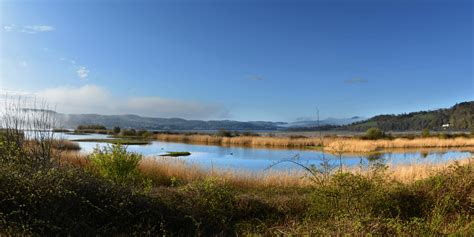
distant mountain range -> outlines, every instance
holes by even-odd
[[[157,118],[143,117],[135,115],[109,115],[87,114],[59,114],[58,112],[57,117],[62,127],[72,129],[80,125],[93,124],[99,124],[109,128],[117,126],[124,128],[144,129],[151,130],[216,130],[220,129],[233,130],[283,130],[294,127],[310,127],[317,126],[318,122],[311,120],[298,121],[290,123],[282,122],[256,121],[250,121],[246,122],[227,120],[212,120],[208,121],[198,120],[189,120],[178,118]],[[319,125],[343,125],[364,119],[360,117],[352,117],[354,118],[342,119],[329,118],[320,121]]]
[[[154,130],[216,130],[220,129],[233,130],[277,130],[281,124],[282,125],[287,123],[277,122],[255,121],[244,122],[228,120],[212,120],[208,121],[196,120],[189,120],[178,118],[157,118],[143,117],[135,115],[109,115],[87,114],[56,114],[62,128],[75,128],[79,125],[92,124],[99,124],[111,129],[116,126],[123,128],[128,128]]]
[[[246,122],[227,120],[212,120],[208,121],[198,120],[189,120],[178,118],[155,118],[143,117],[135,115],[109,115],[87,114],[62,114],[58,113],[57,117],[62,128],[75,128],[79,125],[92,124],[99,124],[111,128],[115,127],[154,130],[216,130],[221,129],[234,130],[317,130],[318,121],[305,118],[298,119],[296,122],[290,122],[250,121]],[[367,119],[358,116],[340,119],[334,118],[330,118],[319,121],[319,125],[325,129],[338,130],[364,131],[371,127],[377,127],[385,131],[395,131],[418,130],[425,128],[434,129],[440,129],[444,125],[449,124],[449,128],[454,129],[470,129],[474,128],[474,101],[457,104],[450,108],[428,111],[424,111],[395,115],[380,115]]]
[[[294,122],[288,123],[281,125],[281,127],[294,128],[315,127],[319,126],[334,125],[345,125],[360,121],[367,119],[365,118],[357,116],[353,116],[355,117],[347,118],[329,118],[321,120],[318,122],[317,120],[313,120],[309,118],[301,118],[296,120],[298,121]]]

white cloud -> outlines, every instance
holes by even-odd
[[[92,111],[96,111],[107,110],[108,102],[111,96],[108,92],[101,88],[94,85],[86,85],[78,88],[70,87],[59,87],[43,90],[39,92],[35,93],[40,99],[43,99],[49,103],[58,106],[58,108],[62,108],[67,111],[87,111],[88,108]]]
[[[76,71],[79,78],[81,79],[85,79],[87,78],[90,71],[85,67],[84,66],[80,66],[78,70]]]
[[[7,32],[11,32],[13,29],[14,31],[15,25],[11,24],[13,25],[7,25],[3,26],[3,30]]]
[[[213,104],[207,104],[191,101],[185,101],[163,98],[155,96],[149,97],[130,97],[114,96],[106,90],[98,86],[89,84],[79,87],[60,87],[47,89],[36,93],[37,98],[46,100],[50,105],[57,107],[58,112],[69,113],[87,113],[110,114],[135,114],[143,116],[156,117],[176,117],[192,119],[206,119],[219,117],[219,118],[227,116],[227,112],[223,107]]]
[[[55,27],[50,25],[35,25],[17,26],[13,24],[9,24],[11,25],[5,25],[3,26],[3,30],[6,32],[11,32],[13,31],[23,33],[34,34],[44,32],[50,32],[55,30]]]
[[[50,25],[29,25],[27,26],[23,26],[20,32],[33,34],[35,33],[44,32],[48,32],[56,30],[54,29],[56,28]]]

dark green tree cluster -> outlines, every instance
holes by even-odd
[[[465,102],[457,104],[448,109],[441,109],[430,111],[424,111],[395,115],[380,115],[364,121],[354,123],[350,125],[341,127],[340,129],[356,131],[365,131],[372,127],[376,127],[384,131],[417,131],[425,129],[436,130],[443,130],[443,124],[450,124],[448,129],[463,130],[471,130],[474,126],[474,101],[470,102]]]

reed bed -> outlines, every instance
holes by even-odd
[[[158,183],[170,184],[174,179],[177,182],[187,183],[211,177],[217,178],[236,187],[247,188],[270,187],[306,187],[314,184],[309,177],[308,172],[301,170],[292,170],[288,171],[276,170],[269,170],[258,172],[254,172],[242,170],[219,169],[215,168],[206,169],[196,164],[187,162],[183,159],[172,157],[163,157],[147,156],[140,163],[140,171]],[[465,159],[440,163],[432,163],[428,162],[420,164],[416,163],[410,164],[387,164],[386,178],[404,183],[409,183],[429,177],[446,169],[456,163],[463,165],[471,164],[474,160],[474,156]],[[84,167],[88,165],[87,156],[76,152],[63,152],[61,155],[61,163]],[[369,175],[371,171],[366,167],[343,167],[344,172],[359,173]],[[336,166],[332,172],[339,172]]]
[[[233,185],[233,186],[245,188],[254,187],[269,187],[276,186],[280,187],[303,186],[310,185],[310,180],[306,178],[305,179],[306,173],[302,171],[279,171],[271,170],[257,173],[248,171],[220,170],[213,168],[209,169],[205,169],[195,164],[189,163],[183,160],[170,157],[148,157],[140,162],[140,169],[146,176],[153,177],[158,180],[173,178],[180,181],[189,182],[203,179],[209,177],[214,177]]]
[[[148,157],[141,162],[140,167],[141,171],[149,176],[159,176],[163,178],[168,178],[172,177],[186,182],[190,182],[208,177],[217,177],[232,185],[245,188],[254,187],[302,187],[314,184],[309,177],[307,172],[300,170],[285,171],[273,170],[262,171],[258,173],[247,171],[223,170],[217,170],[212,168],[208,170],[204,169],[198,165],[188,163],[184,160],[168,157]],[[446,169],[456,163],[463,165],[469,164],[473,161],[474,157],[456,161],[451,161],[443,163],[430,163],[416,164],[418,163],[397,165],[387,163],[386,178],[404,183],[409,183],[429,177]],[[366,168],[354,167],[343,167],[344,172],[359,173],[366,175],[370,175],[370,170]],[[334,168],[333,173],[339,170]]]
[[[227,146],[240,146],[263,147],[288,148],[320,148],[323,144],[325,151],[332,153],[364,153],[384,150],[399,149],[436,148],[440,149],[459,148],[474,148],[474,138],[467,138],[461,137],[449,139],[435,138],[417,138],[413,139],[399,138],[391,140],[386,139],[374,140],[363,140],[358,138],[348,137],[326,137],[322,139],[317,137],[300,138],[284,137],[254,137],[250,136],[228,137],[222,137],[210,135],[192,135],[170,134],[156,134],[155,139],[162,141],[175,142],[205,144]]]

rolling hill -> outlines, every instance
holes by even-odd
[[[338,127],[337,130],[364,131],[368,129],[368,128],[375,127],[379,128],[385,131],[400,131],[421,130],[425,128],[433,130],[441,130],[443,125],[449,124],[449,127],[444,129],[459,130],[468,130],[474,128],[474,101],[463,102],[446,109],[440,109],[429,111],[422,111],[396,115],[391,114],[387,115],[379,115],[366,120],[353,123],[349,125]]]

